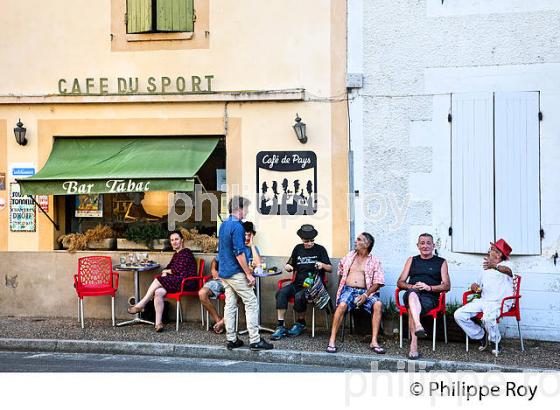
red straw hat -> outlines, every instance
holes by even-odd
[[[504,255],[505,259],[509,259],[509,255],[511,254],[512,249],[508,243],[503,239],[499,239],[496,243],[490,243],[490,245],[496,247]]]

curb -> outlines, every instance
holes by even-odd
[[[413,361],[393,356],[372,356],[343,353],[331,354],[324,352],[301,352],[290,350],[275,350],[254,352],[246,348],[241,348],[230,351],[223,347],[217,346],[135,342],[37,339],[21,339],[1,338],[0,343],[0,350],[7,351],[37,351],[46,352],[139,355],[199,358],[223,360],[254,361],[258,362],[339,367],[341,371],[348,370],[407,372],[427,372],[431,371],[462,372],[551,372],[551,369],[529,368],[480,363],[472,363],[438,360],[417,360]]]

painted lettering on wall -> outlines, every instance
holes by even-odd
[[[86,78],[62,78],[58,80],[58,86],[57,90],[59,95],[111,95],[115,94],[122,95],[165,94],[189,94],[208,93],[212,92],[212,83],[214,75],[177,76],[173,77],[167,76],[151,76],[146,78],[134,77],[118,77],[114,79],[110,79],[106,77],[96,78],[92,77]]]
[[[315,153],[311,151],[262,151],[257,154],[256,160],[257,166],[257,200],[259,213],[266,215],[314,215],[317,211],[317,158]]]
[[[146,192],[150,190],[150,181],[137,181],[122,179],[113,179],[105,181],[103,192],[114,193],[139,192]],[[61,185],[68,195],[77,195],[91,194],[100,191],[94,186],[97,184],[91,182],[85,183],[81,183],[78,181],[65,181]]]

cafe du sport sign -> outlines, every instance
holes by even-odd
[[[144,78],[138,77],[123,77],[111,78],[105,77],[73,78],[62,78],[58,80],[58,95],[112,95],[116,94],[120,95],[149,94],[185,94],[208,93],[212,92],[212,82],[215,75],[192,75],[190,76],[160,76],[158,77],[152,76]]]

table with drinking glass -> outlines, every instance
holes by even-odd
[[[141,298],[140,292],[140,288],[139,277],[140,272],[152,271],[160,267],[159,263],[152,262],[148,263],[132,263],[120,264],[113,267],[114,270],[119,271],[128,271],[134,272],[134,283],[135,299],[135,303],[138,303]],[[131,320],[119,323],[115,326],[122,326],[135,324],[140,323],[154,325],[154,323],[150,321],[141,318],[141,314],[137,313],[133,319]]]
[[[266,331],[272,333],[275,331],[269,328],[263,327],[261,324],[261,296],[260,283],[260,279],[270,277],[281,275],[284,271],[268,271],[264,270],[259,272],[257,271],[253,272],[253,276],[255,277],[256,281],[255,285],[258,307],[259,307],[258,318],[258,325],[259,331]],[[248,330],[244,330],[240,332],[240,334],[244,334],[248,333]]]

